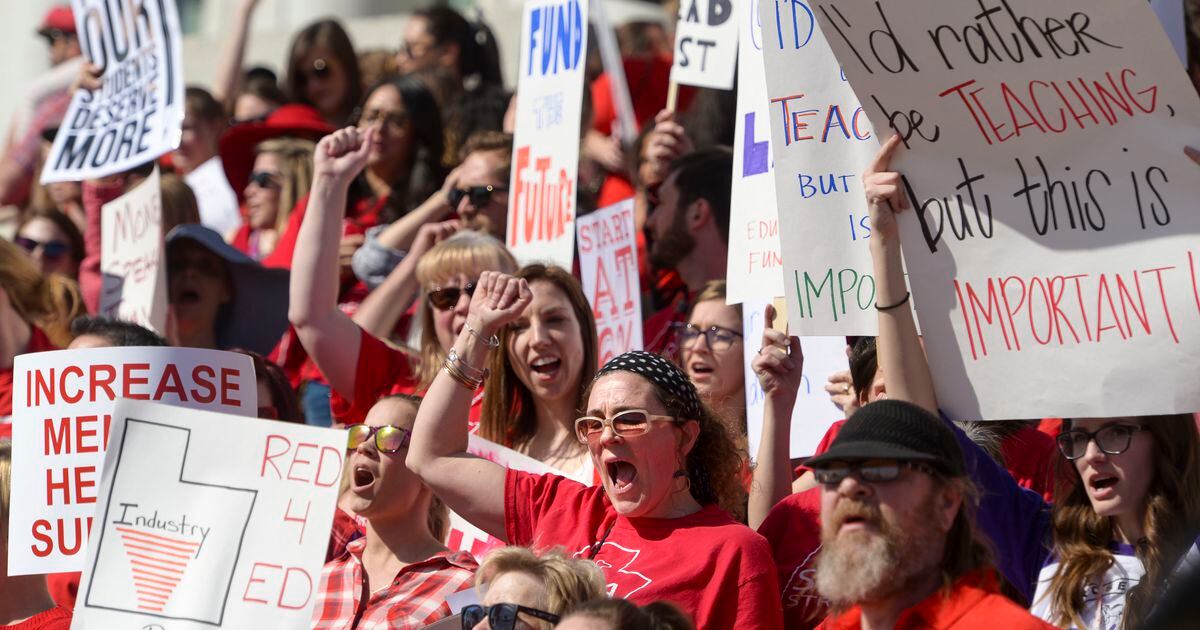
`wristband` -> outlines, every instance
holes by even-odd
[[[464,387],[472,391],[476,390],[482,385],[482,381],[472,379],[462,372],[456,364],[447,359],[443,363],[443,371],[448,374],[451,378]]]
[[[482,369],[476,368],[466,363],[457,353],[456,349],[452,348],[448,352],[446,361],[452,364],[463,374],[474,381],[485,381],[489,373],[487,368]]]
[[[501,345],[497,335],[493,334],[490,338],[486,338],[479,332],[472,327],[469,322],[464,322],[464,327],[470,334],[474,336],[488,347],[492,349],[498,348]]]
[[[879,306],[876,302],[875,309],[880,312],[892,310],[904,305],[909,301],[912,292],[906,292],[906,295],[899,301],[894,304],[886,306]]]

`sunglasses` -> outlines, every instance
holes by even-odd
[[[475,283],[468,283],[463,287],[455,287],[439,288],[429,292],[427,296],[432,306],[438,310],[443,311],[453,308],[458,302],[464,293],[468,296],[473,296],[476,288]]]
[[[736,339],[743,337],[742,333],[731,329],[714,325],[705,330],[691,324],[677,322],[672,324],[681,346],[690,347],[699,337],[703,336],[711,350],[724,350],[729,348]]]
[[[353,424],[348,426],[347,450],[355,450],[374,435],[375,448],[380,452],[392,454],[408,446],[411,438],[411,431],[394,425],[372,426],[364,424]]]
[[[1059,450],[1066,459],[1071,460],[1079,459],[1086,454],[1088,443],[1094,440],[1100,450],[1106,454],[1115,455],[1121,454],[1129,448],[1133,435],[1140,430],[1145,430],[1142,426],[1118,423],[1107,425],[1093,432],[1080,429],[1072,429],[1061,432],[1056,439]]]
[[[449,205],[453,208],[457,208],[464,197],[468,198],[472,206],[479,207],[483,206],[490,202],[493,193],[498,193],[507,192],[509,188],[498,186],[487,185],[485,186],[476,186],[459,189],[453,189],[449,191],[448,196]]]
[[[519,612],[556,624],[560,621],[560,616],[544,611],[510,603],[501,603],[486,607],[475,605],[464,606],[461,612],[462,628],[466,630],[473,628],[486,617],[492,630],[514,630]]]
[[[37,249],[41,248],[43,258],[50,260],[55,260],[60,259],[68,253],[69,247],[67,244],[60,241],[51,241],[43,242],[25,237],[18,236],[12,241],[17,245],[23,249],[29,254],[33,254]]]
[[[279,174],[267,171],[258,171],[253,173],[249,177],[248,182],[264,189],[275,188],[280,188],[277,179]]]
[[[887,461],[872,460],[863,462],[836,462],[813,469],[814,477],[818,483],[829,486],[835,486],[851,474],[856,472],[859,479],[863,481],[876,483],[893,481],[898,479],[903,469],[907,468],[933,475],[937,474],[935,469],[923,463],[910,461]]]
[[[645,410],[635,409],[619,412],[611,418],[603,418],[592,416],[579,417],[575,422],[575,426],[577,438],[581,443],[587,444],[599,439],[606,427],[610,428],[615,435],[627,438],[644,434],[649,430],[650,422],[659,421],[678,422],[677,417],[652,414]]]

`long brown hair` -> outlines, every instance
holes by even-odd
[[[340,121],[333,121],[336,126],[347,124],[354,109],[362,100],[364,87],[357,55],[348,34],[339,22],[333,19],[324,19],[309,24],[296,35],[292,42],[285,79],[286,90],[293,101],[310,105],[305,95],[306,69],[301,67],[305,58],[314,47],[325,47],[341,66],[347,77],[347,91],[343,96],[341,109],[338,113]]]
[[[44,275],[18,246],[0,238],[0,289],[5,291],[12,306],[26,323],[38,326],[56,346],[65,348],[71,341],[70,322],[77,316],[86,312],[76,281],[59,274]]]
[[[1128,591],[1121,627],[1132,628],[1149,613],[1155,596],[1182,556],[1193,543],[1200,524],[1200,439],[1194,417],[1190,414],[1145,416],[1138,419],[1154,440],[1154,477],[1145,497],[1144,537],[1136,542],[1136,554],[1146,571],[1139,584]],[[1099,516],[1092,507],[1085,488],[1073,463],[1064,458],[1059,469],[1059,499],[1052,512],[1054,548],[1059,564],[1048,591],[1053,616],[1051,621],[1057,625],[1087,626],[1082,619],[1084,585],[1102,575],[1115,562],[1108,545],[1114,536],[1112,518]]]
[[[273,154],[279,157],[280,165],[280,186],[278,206],[274,228],[279,235],[283,234],[288,225],[290,214],[297,201],[308,195],[313,177],[313,155],[316,145],[312,141],[291,137],[267,139],[256,146],[256,154]]]
[[[521,383],[512,367],[509,347],[512,336],[511,330],[506,326],[499,334],[501,345],[489,358],[490,373],[485,385],[485,395],[479,429],[480,437],[509,446],[517,446],[532,438],[537,429],[536,403],[531,392]],[[579,326],[583,349],[581,374],[576,390],[576,410],[582,406],[586,392],[598,367],[598,344],[594,315],[578,280],[561,267],[532,264],[521,268],[514,276],[525,279],[530,285],[537,281],[547,281],[562,291],[570,303]]]

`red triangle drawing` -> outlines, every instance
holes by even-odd
[[[188,563],[195,555],[201,543],[124,526],[115,526],[120,533],[129,563],[138,609],[147,612],[161,613],[186,571]]]

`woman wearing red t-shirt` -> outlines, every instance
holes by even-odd
[[[465,325],[419,411],[407,464],[455,510],[480,528],[510,543],[544,548],[561,546],[576,556],[595,560],[605,572],[610,594],[638,603],[671,600],[695,618],[698,628],[781,628],[782,624],[774,565],[764,539],[731,518],[724,507],[742,503],[741,458],[723,424],[705,407],[682,371],[662,357],[642,352],[628,353],[610,361],[592,382],[586,417],[576,421],[577,435],[586,445],[603,485],[590,488],[557,475],[536,475],[510,470],[467,453],[467,433],[460,422],[480,381],[489,350],[500,344],[493,334],[523,314],[533,297],[526,280],[486,271],[481,277]]]

